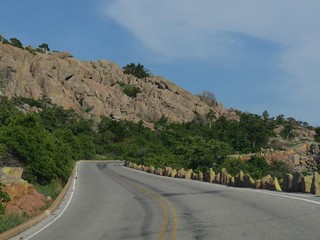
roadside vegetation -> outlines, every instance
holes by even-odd
[[[171,166],[176,168],[180,167],[204,170],[210,167],[217,169],[224,167],[230,170],[240,168],[254,176],[259,176],[271,171],[272,167],[267,164],[264,159],[252,159],[246,162],[228,158],[228,155],[236,153],[252,153],[261,151],[261,148],[265,147],[270,137],[274,136],[273,128],[280,123],[290,125],[292,121],[277,118],[271,119],[266,114],[262,116],[248,113],[239,113],[240,121],[232,121],[222,117],[216,120],[199,116],[191,122],[183,123],[169,123],[165,117],[154,123],[154,130],[144,127],[143,122],[135,123],[128,121],[116,121],[104,116],[94,129],[92,121],[83,119],[72,110],[67,110],[44,101],[22,98],[15,98],[11,100],[1,96],[0,101],[0,147],[1,165],[13,165],[17,162],[24,167],[24,178],[30,182],[42,186],[56,186],[65,184],[77,159],[87,159],[101,158],[110,159],[125,159],[141,164],[157,167]],[[25,104],[39,108],[38,113],[23,113],[16,108]]]

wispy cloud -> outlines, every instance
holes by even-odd
[[[247,39],[240,37],[238,34],[277,45],[276,60],[273,67],[280,69],[286,74],[287,78],[279,78],[279,93],[295,97],[293,104],[315,104],[320,102],[320,94],[318,94],[320,87],[319,77],[320,73],[320,17],[319,13],[320,1],[310,0],[306,2],[287,0],[278,1],[274,0],[265,1],[249,0],[201,0],[197,1],[189,0],[164,0],[160,1],[152,0],[117,0],[106,6],[105,14],[132,33],[142,44],[160,57],[172,60],[194,58],[215,60],[220,59],[235,59],[234,52],[243,49],[247,43]],[[315,113],[305,113],[315,120]],[[261,54],[260,56],[255,56],[257,61],[265,55]]]

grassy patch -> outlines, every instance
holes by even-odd
[[[54,200],[60,193],[63,187],[62,186],[61,182],[57,181],[52,181],[50,184],[46,185],[35,184],[34,186],[36,190],[40,193],[44,194],[45,196],[49,196]]]
[[[28,220],[28,216],[25,214],[21,214],[23,215],[10,215],[8,216],[4,215],[0,215],[0,233],[1,233],[14,227]]]

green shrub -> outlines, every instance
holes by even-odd
[[[227,172],[233,176],[234,176],[240,172],[241,169],[244,172],[248,172],[248,163],[245,161],[239,159],[227,158],[221,164],[219,168],[225,168],[229,171]]]
[[[259,179],[267,175],[269,168],[268,162],[262,157],[253,156],[248,162],[248,167],[247,169],[251,176],[252,177],[255,179]]]
[[[0,215],[4,215],[5,213],[5,205],[4,204],[0,202]]]
[[[24,49],[33,55],[36,55],[36,50],[30,46],[29,46]]]
[[[53,200],[59,195],[62,189],[62,183],[58,180],[54,180],[50,183],[46,185],[34,184],[35,189],[40,193],[46,196],[50,196]]]
[[[120,82],[119,84],[123,92],[124,93],[128,96],[132,98],[134,98],[138,95],[137,94],[142,92],[140,88],[136,86],[131,84],[127,84]]]
[[[271,176],[276,177],[279,179],[281,179],[282,178],[284,174],[289,173],[293,174],[292,173],[294,172],[291,166],[289,166],[286,162],[278,160],[277,161],[273,161],[270,166],[269,173]]]
[[[23,50],[23,46],[21,42],[16,38],[10,38],[10,44],[15,47],[22,48]]]
[[[42,127],[40,124],[39,118],[34,115],[23,115],[12,120],[9,126],[2,130],[4,134],[0,134],[1,140],[7,147],[13,151],[16,155],[26,165],[26,176],[28,181],[43,183],[43,184],[51,182],[51,180],[56,178],[64,180],[68,179],[72,167],[71,148],[66,144],[60,141]]]
[[[1,233],[7,230],[19,225],[20,224],[24,222],[30,218],[25,214],[21,214],[23,215],[0,215],[0,233]]]
[[[128,64],[121,69],[123,69],[125,74],[130,74],[140,79],[142,79],[150,76],[150,71],[146,69],[145,69],[143,65],[139,63],[137,65],[133,63],[129,63],[131,64]]]

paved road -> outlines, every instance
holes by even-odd
[[[51,224],[46,221],[26,232],[17,236],[13,239],[49,240],[53,239],[66,240],[141,239],[220,239],[224,240],[243,239],[279,239],[320,239],[320,203],[318,197],[311,195],[278,194],[273,192],[234,188],[213,184],[162,177],[148,174],[124,168],[121,163],[91,163],[85,162],[80,164],[79,171],[72,200],[63,214],[57,213],[50,218],[57,220]],[[39,228],[46,228],[38,233]],[[64,205],[68,204],[66,199]]]

